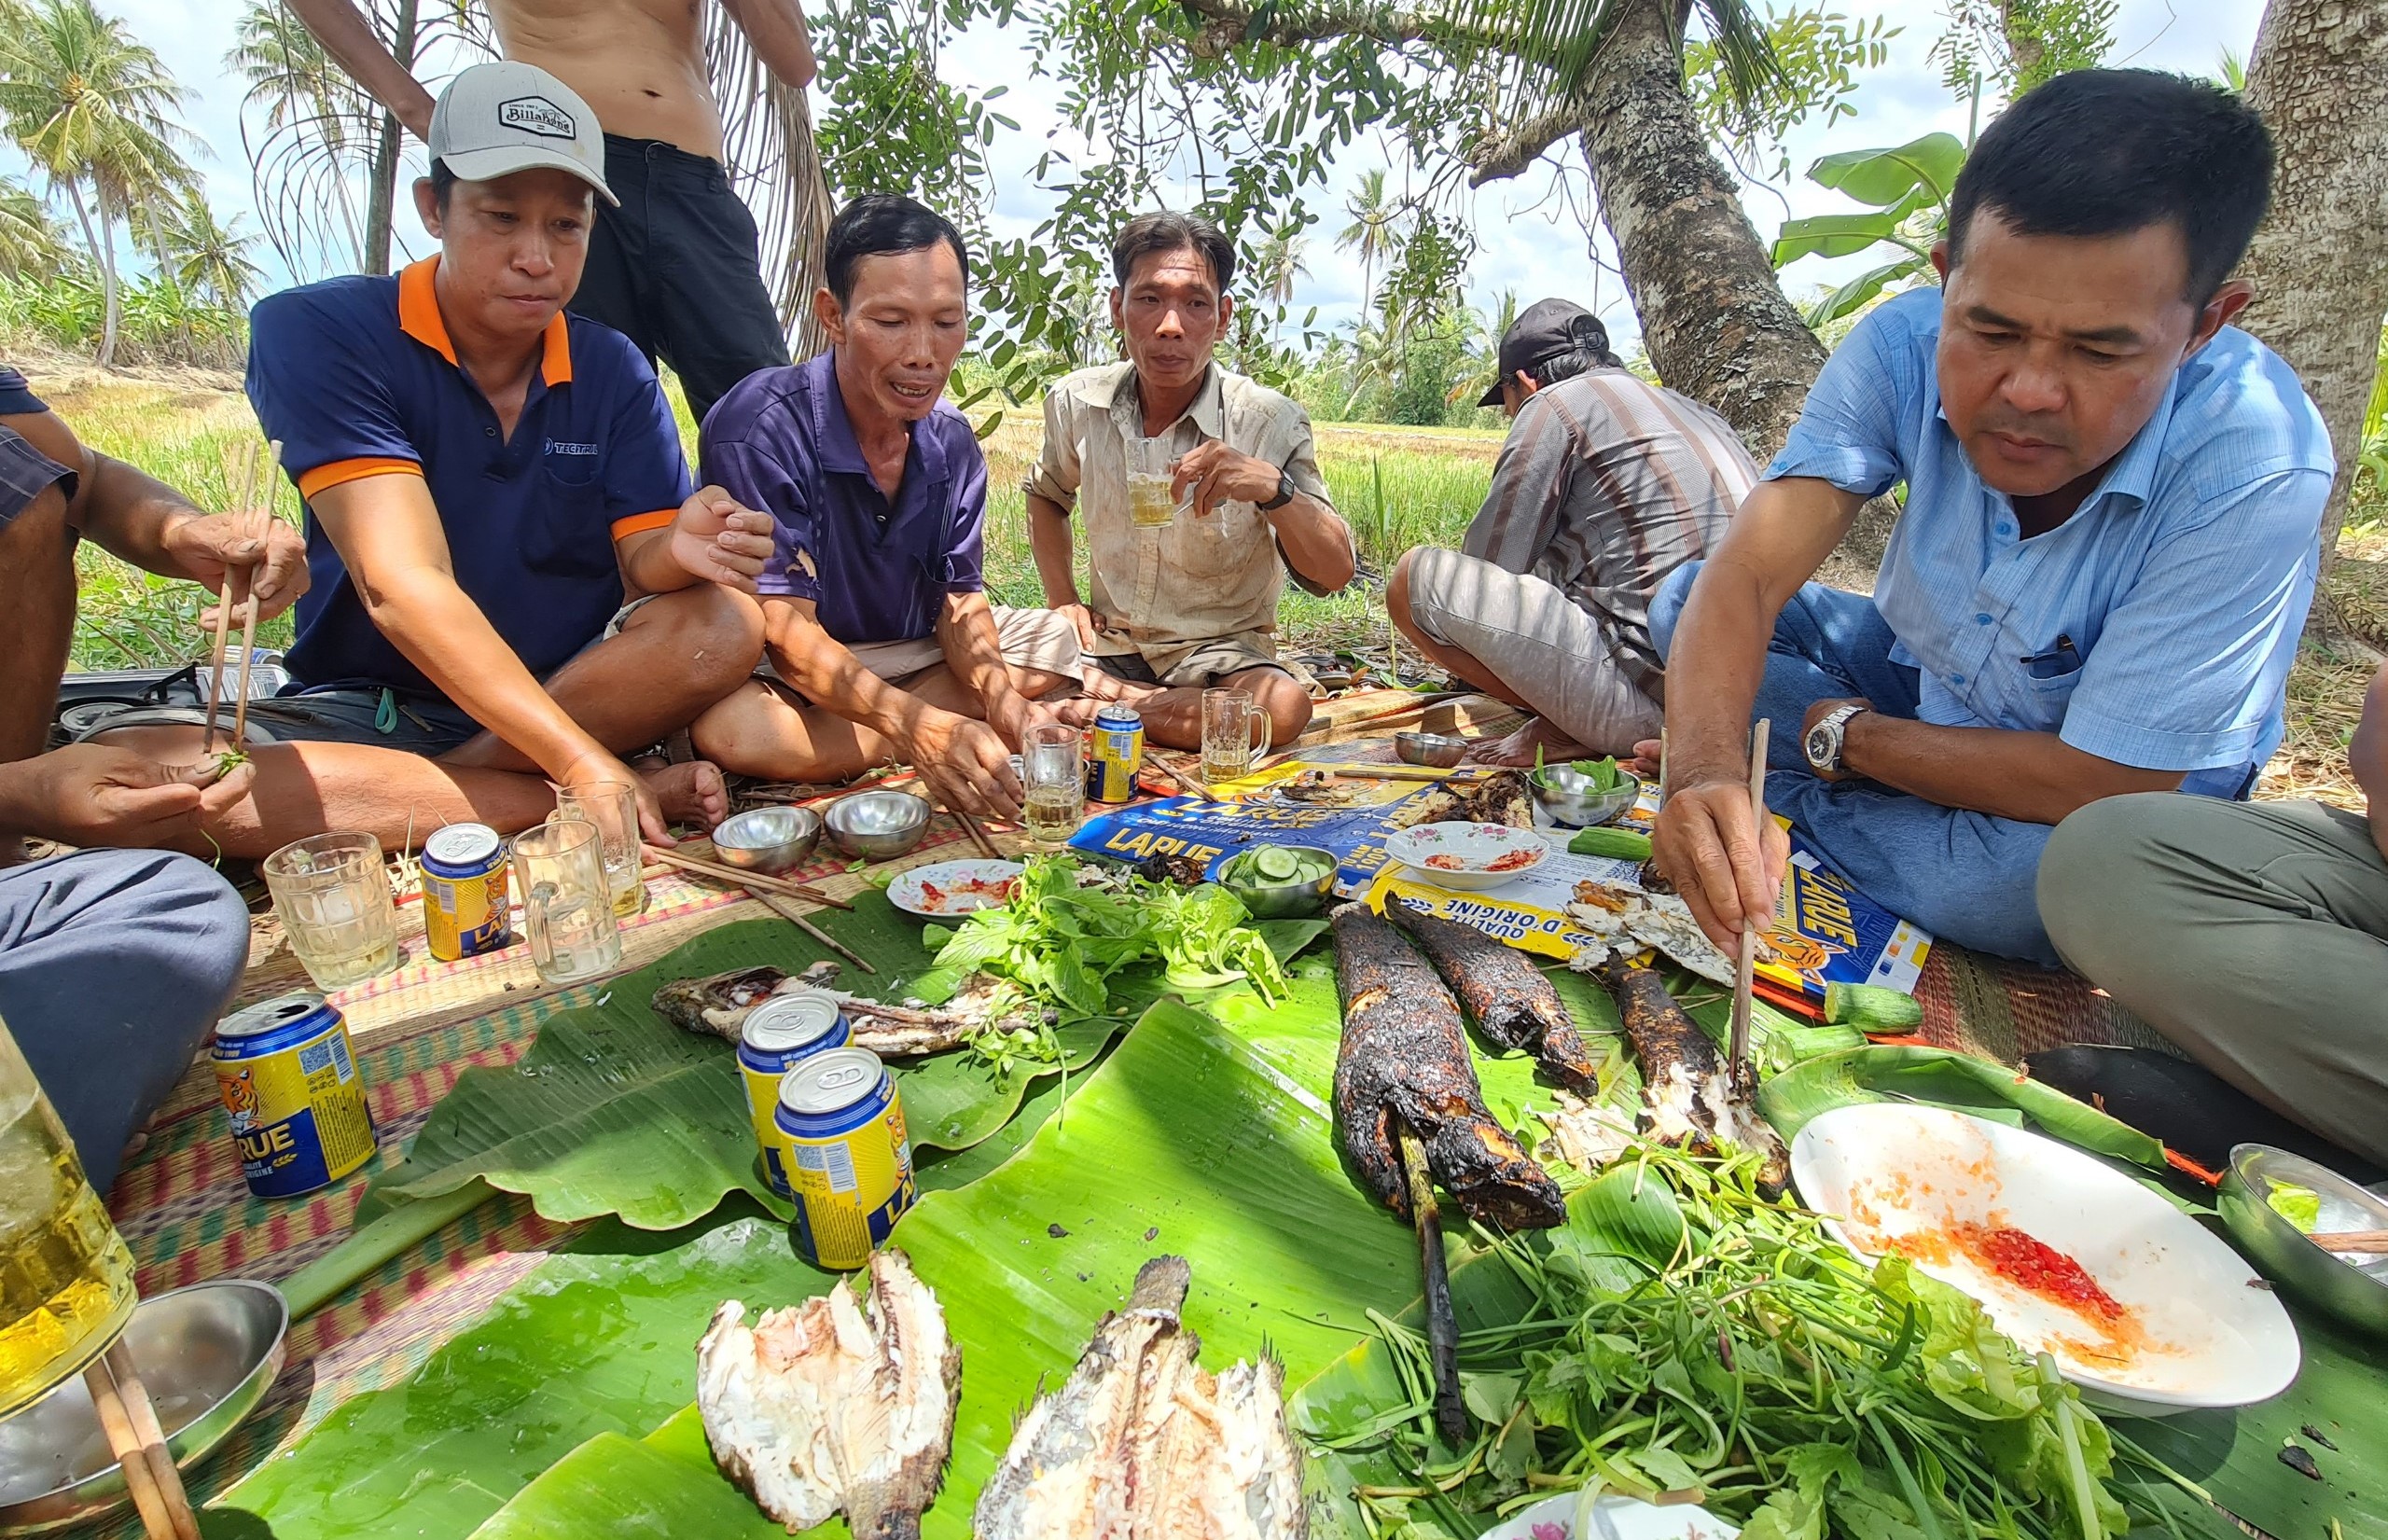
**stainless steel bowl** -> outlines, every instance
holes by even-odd
[[[1315,855],[1326,861],[1326,868],[1323,876],[1305,883],[1256,883],[1221,878],[1220,884],[1241,900],[1255,920],[1307,918],[1320,913],[1331,890],[1339,864],[1333,853],[1321,847],[1284,846],[1286,850]]]
[[[1396,756],[1405,763],[1441,769],[1454,768],[1460,764],[1471,744],[1471,741],[1464,737],[1416,731],[1401,731],[1395,735]]]
[[[829,805],[825,820],[828,834],[837,848],[851,858],[883,859],[905,854],[922,842],[932,812],[929,801],[909,793],[892,790],[869,790],[849,794]]]
[[[2258,1270],[2305,1301],[2359,1330],[2388,1338],[2388,1256],[2369,1256],[2355,1264],[2326,1250],[2270,1206],[2268,1200],[2274,1181],[2310,1189],[2321,1197],[2321,1228],[2324,1232],[2388,1228],[2388,1201],[2315,1162],[2272,1146],[2250,1144],[2235,1146],[2218,1191],[2217,1207],[2228,1231]]]
[[[1609,823],[1632,807],[1640,795],[1643,784],[1635,775],[1620,770],[1617,787],[1605,792],[1599,790],[1591,778],[1562,765],[1548,765],[1531,782],[1535,801],[1558,824],[1576,827],[1592,827]]]
[[[792,868],[805,860],[816,848],[823,827],[823,815],[809,808],[780,806],[755,809],[726,819],[713,833],[713,845],[725,865],[769,874]]]
[[[152,1399],[176,1464],[186,1470],[215,1449],[255,1408],[283,1368],[288,1313],[280,1292],[266,1283],[218,1279],[141,1300],[124,1338]],[[0,1425],[0,1535],[35,1535],[93,1519],[128,1505],[122,1472],[111,1457],[83,1378],[78,1375]]]

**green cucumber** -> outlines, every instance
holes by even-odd
[[[1261,880],[1273,883],[1283,883],[1297,880],[1302,864],[1293,852],[1279,847],[1266,846],[1252,853],[1254,867]]]
[[[1913,995],[1889,987],[1835,982],[1826,986],[1825,1017],[1828,1023],[1852,1025],[1867,1034],[1891,1034],[1909,1033],[1922,1026],[1923,1016],[1922,1005]]]
[[[1596,827],[1580,830],[1571,839],[1568,848],[1572,853],[1641,862],[1651,859],[1652,846],[1649,837],[1633,831],[1611,827]]]

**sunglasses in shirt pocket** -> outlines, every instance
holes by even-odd
[[[572,576],[602,576],[616,573],[618,566],[605,504],[605,492],[600,458],[594,455],[562,455],[551,452],[542,455],[537,475],[543,494],[524,531],[524,555],[529,565],[539,571]]]

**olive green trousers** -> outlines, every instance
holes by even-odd
[[[2063,960],[2209,1069],[2272,1109],[2378,1164],[2388,1165],[2388,864],[2362,816],[2314,803],[2232,803],[2197,796],[2153,793],[2102,800],[2078,811],[2054,831],[2038,871],[2037,897],[2044,924]]]

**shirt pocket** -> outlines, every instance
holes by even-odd
[[[1162,549],[1165,569],[1192,582],[1210,585],[1238,576],[1255,558],[1256,544],[1270,540],[1263,520],[1251,503],[1230,502],[1218,505],[1209,516],[1198,516],[1189,508],[1180,513],[1165,534]]]
[[[2010,629],[2006,634],[2011,671],[2006,691],[2016,719],[2014,726],[2023,730],[2052,732],[2062,729],[2071,698],[2083,676],[2087,656],[2069,644],[2062,645],[2043,640],[2036,646],[2021,642]]]
[[[613,576],[618,570],[605,505],[605,487],[599,458],[592,455],[544,455],[538,471],[538,506],[526,522],[524,547],[525,562],[535,571],[566,576],[592,577]]]

